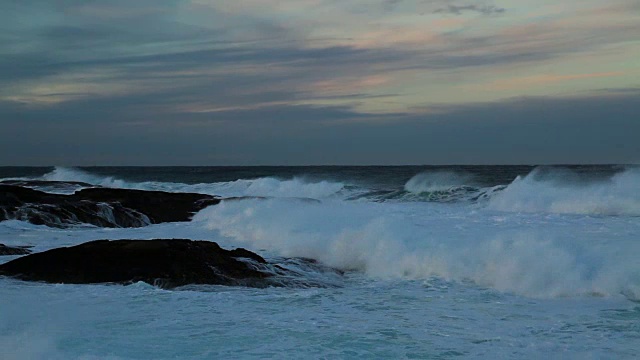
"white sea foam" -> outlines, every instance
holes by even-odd
[[[95,185],[118,188],[126,188],[130,186],[123,180],[112,177],[95,175],[75,168],[61,167],[56,167],[53,171],[42,176],[42,180],[55,181],[69,181],[82,182]]]
[[[342,183],[326,181],[312,182],[300,178],[286,179],[280,179],[269,177],[254,179],[241,179],[236,181],[192,184],[157,182],[146,182],[134,184],[129,184],[129,187],[144,190],[156,190],[174,192],[190,192],[214,195],[225,197],[238,197],[247,196],[270,197],[292,197],[313,198],[318,199],[336,196],[343,190],[344,186]]]
[[[308,182],[299,178],[284,180],[267,177],[253,180],[239,180],[231,182],[213,184],[212,191],[228,196],[257,196],[280,197],[291,197],[324,198],[333,196],[340,192],[344,187],[343,183],[326,181],[314,182]]]
[[[488,208],[494,210],[516,212],[537,212],[575,214],[606,215],[623,215],[640,216],[640,168],[630,168],[606,180],[595,182],[581,182],[572,174],[565,171],[553,171],[542,174],[538,169],[524,177],[518,177],[503,191],[495,193],[489,201]]]
[[[282,179],[267,177],[252,179],[240,179],[235,181],[192,184],[150,181],[142,182],[130,182],[110,176],[100,176],[75,168],[56,167],[53,171],[42,176],[42,180],[59,181],[69,181],[82,182],[94,185],[107,187],[175,192],[191,192],[222,196],[226,197],[237,196],[289,197],[313,198],[317,199],[337,196],[344,188],[344,184],[340,182],[326,181],[308,181],[302,178]]]
[[[634,257],[640,246],[633,238],[603,239],[590,233],[581,233],[563,228],[562,222],[547,226],[557,231],[540,231],[515,214],[507,221],[522,222],[513,228],[496,232],[506,219],[493,219],[485,212],[467,213],[457,208],[450,214],[437,213],[430,204],[418,204],[407,210],[407,205],[331,202],[312,204],[273,199],[262,201],[251,200],[226,202],[198,213],[193,221],[255,249],[265,249],[281,255],[311,257],[338,268],[359,270],[375,278],[428,279],[434,277],[461,282],[469,280],[483,286],[534,297],[550,297],[594,294],[611,295],[623,293],[632,298],[640,298],[640,267]],[[468,230],[464,224],[475,224]],[[413,216],[402,215],[408,210]],[[490,225],[475,225],[483,222]]]

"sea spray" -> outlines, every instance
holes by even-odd
[[[99,176],[76,168],[62,167],[55,167],[54,170],[42,176],[42,180],[53,181],[62,181],[81,182],[93,185],[117,188],[131,188],[132,186],[128,183],[126,181],[109,176]]]
[[[196,215],[193,221],[251,248],[268,250],[283,256],[300,256],[318,259],[328,265],[343,269],[360,271],[374,278],[417,279],[441,278],[461,282],[469,280],[479,285],[533,297],[547,297],[589,295],[613,295],[624,293],[633,298],[638,297],[637,288],[640,283],[640,266],[635,263],[633,254],[640,250],[640,244],[629,240],[619,243],[596,237],[584,238],[561,231],[557,232],[541,231],[534,227],[508,228],[502,230],[488,226],[457,230],[462,213],[439,214],[430,204],[414,205],[412,213],[427,220],[397,215],[398,209],[389,204],[351,203],[332,201],[320,203],[308,203],[279,199],[224,202],[218,206],[208,208]],[[483,214],[467,214],[467,222],[495,221]],[[438,216],[437,221],[428,220],[429,216]],[[513,219],[518,221],[518,214],[513,214]],[[620,245],[627,249],[621,252]],[[393,216],[385,214],[390,210]]]
[[[252,179],[239,179],[234,181],[192,184],[154,181],[136,182],[128,181],[111,176],[100,176],[77,168],[57,167],[52,171],[44,175],[40,179],[50,181],[68,181],[81,182],[93,185],[106,187],[173,192],[190,192],[224,196],[298,197],[309,198],[324,198],[334,196],[339,196],[345,185],[341,182],[329,181],[308,181],[302,178],[282,179],[271,177],[267,177]]]
[[[518,177],[502,191],[498,192],[492,196],[488,204],[488,209],[515,212],[538,212],[572,214],[599,215],[621,215],[640,216],[640,168],[629,168],[608,178],[591,181],[582,181],[573,173],[561,170],[542,172],[538,169],[524,177]]]

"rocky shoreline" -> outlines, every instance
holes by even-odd
[[[259,266],[267,264],[266,260],[254,253],[244,249],[226,250],[214,242],[179,239],[156,239],[152,240],[98,240],[70,247],[58,248],[21,257],[0,266],[0,275],[11,276],[22,280],[72,284],[113,283],[126,284],[141,281],[164,288],[174,288],[179,286],[196,284],[264,287],[270,285],[268,280],[273,274],[260,270]]]
[[[141,281],[165,289],[171,289],[188,285],[218,285],[262,288],[269,287],[325,287],[330,285],[305,278],[305,274],[266,260],[258,254],[242,248],[227,251],[214,242],[183,239],[153,239],[151,240],[97,240],[70,247],[63,247],[24,256],[0,265],[0,276],[7,276],[26,281],[68,284],[129,284]],[[296,263],[296,267],[306,267],[312,271],[321,272],[328,272],[336,276],[343,276],[341,271],[324,266],[311,259],[294,258],[282,260]]]
[[[171,193],[167,192],[109,188],[85,188],[70,194],[49,193],[22,186],[12,185],[0,185],[0,220],[22,220],[38,225],[46,225],[51,227],[64,228],[80,224],[86,224],[102,227],[140,227],[156,223],[187,221],[197,212],[208,206],[218,204],[220,199],[210,195],[190,193]]]
[[[57,248],[33,254],[27,247],[11,247],[0,244],[0,255],[23,256],[0,265],[0,276],[7,276],[26,281],[73,284],[91,284],[102,283],[129,284],[141,281],[166,289],[171,289],[188,285],[214,285],[241,286],[262,288],[271,286],[324,287],[328,284],[305,278],[305,272],[322,272],[341,277],[342,271],[326,267],[312,259],[292,258],[269,262],[254,252],[241,248],[230,250],[222,249],[216,242],[179,239],[124,240],[97,240],[74,246]],[[157,223],[187,221],[197,212],[209,206],[218,204],[222,199],[210,195],[95,187],[81,188],[70,194],[49,193],[32,188],[54,186],[58,189],[87,185],[82,183],[44,182],[20,181],[0,184],[0,220],[19,220],[50,227],[65,228],[82,225],[112,228],[119,227],[141,227]]]

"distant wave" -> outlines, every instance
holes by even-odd
[[[190,192],[217,195],[225,197],[238,196],[290,197],[301,197],[319,199],[336,196],[346,189],[342,182],[322,181],[312,182],[301,178],[285,179],[279,179],[271,177],[266,177],[255,179],[241,179],[236,181],[192,184],[150,181],[144,182],[131,182],[109,176],[102,176],[90,173],[81,169],[64,167],[56,167],[53,171],[42,176],[42,180],[57,181],[67,181],[82,182],[98,186],[118,188],[176,192]]]
[[[79,169],[66,167],[55,167],[54,170],[42,176],[42,180],[53,181],[66,181],[81,182],[99,186],[118,188],[126,188],[131,186],[123,180],[117,179],[113,177],[95,175]]]
[[[424,172],[414,176],[404,185],[404,189],[407,193],[400,197],[404,200],[430,201],[449,202],[463,200],[471,200],[481,189],[474,185],[474,178],[472,174],[459,172],[441,171],[435,172]]]
[[[474,188],[474,179],[472,174],[458,172],[442,171],[438,171],[434,172],[424,172],[414,176],[405,184],[404,189],[409,192],[416,194],[426,193],[455,191],[456,189],[465,188]]]
[[[586,181],[567,171],[559,170],[542,170],[538,168],[525,177],[518,177],[503,190],[496,193],[489,198],[488,209],[513,212],[534,212],[568,214],[599,215],[623,215],[640,216],[640,168],[629,168],[606,179],[595,181]]]
[[[313,181],[300,177],[285,179],[266,177],[231,181],[193,184],[154,181],[132,182],[110,176],[99,175],[75,168],[57,167],[52,171],[42,176],[39,180],[82,182],[97,186],[175,192],[193,192],[228,197],[254,196],[267,197],[294,197],[320,199],[353,200],[381,202],[409,202],[472,203],[492,211],[623,216],[640,216],[640,168],[631,167],[610,176],[596,177],[578,174],[566,169],[550,168],[537,168],[526,176],[517,178],[509,184],[483,187],[471,173],[444,171],[424,172],[416,175],[406,182],[402,188],[390,189],[366,188],[330,179]],[[74,192],[77,187],[69,189]]]
[[[370,191],[364,194],[358,194],[356,198],[363,198],[375,201],[420,202],[438,202],[442,203],[461,202],[475,202],[490,197],[494,192],[499,191],[504,188],[504,184],[491,187],[481,187],[476,181],[473,174],[461,172],[445,171],[426,171],[418,174],[414,176],[404,184],[403,188],[399,190],[378,190]]]

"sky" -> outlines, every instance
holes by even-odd
[[[640,163],[640,0],[135,0],[5,0],[0,3],[0,165],[330,165]]]

